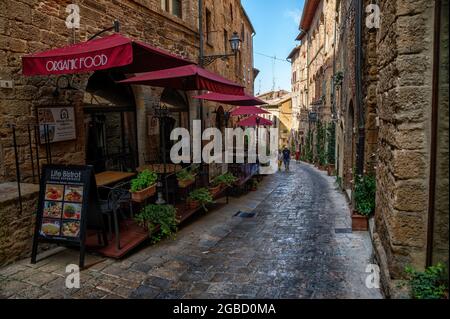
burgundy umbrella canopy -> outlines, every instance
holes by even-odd
[[[206,90],[224,94],[239,95],[245,95],[244,87],[223,77],[206,70],[196,65],[188,65],[180,67],[139,74],[129,79],[121,81],[118,83],[129,84],[137,84],[177,89],[186,91],[195,90]]]
[[[117,33],[112,35],[64,47],[24,56],[22,60],[24,76],[73,74],[84,73],[113,68],[118,68],[125,73],[131,73],[153,71],[166,68],[170,68],[193,64],[192,62],[172,54],[139,41],[134,41]]]
[[[231,113],[232,116],[253,115],[262,114],[270,114],[270,112],[255,106],[242,106],[238,108]]]
[[[267,104],[267,103],[256,97],[249,95],[233,95],[223,94],[211,92],[209,93],[197,96],[193,98],[216,102],[220,102],[225,104],[243,106],[248,106],[263,105]]]
[[[273,122],[271,121],[256,115],[254,116],[252,116],[241,121],[237,124],[238,126],[247,127],[255,127],[260,125],[263,126],[272,126],[273,124]]]

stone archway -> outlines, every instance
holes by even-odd
[[[123,74],[111,71],[96,71],[89,79],[84,96],[83,107],[85,127],[86,145],[86,163],[94,166],[97,173],[106,170],[134,170],[138,164],[138,154],[136,115],[136,105],[133,92],[129,86],[119,84],[116,82],[126,78]]]

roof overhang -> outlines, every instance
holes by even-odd
[[[315,12],[320,2],[320,0],[306,0],[303,10],[302,17],[300,23],[300,30],[304,31],[308,31],[310,27],[314,17]]]

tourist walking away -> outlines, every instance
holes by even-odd
[[[281,171],[283,162],[283,151],[280,149],[278,152],[278,165],[279,171]]]
[[[286,147],[285,146],[282,152],[284,165],[285,165],[285,170],[288,171],[289,171],[290,165],[291,155],[291,151]]]

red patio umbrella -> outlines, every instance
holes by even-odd
[[[245,95],[244,87],[223,77],[202,68],[196,65],[188,65],[180,67],[139,74],[127,80],[119,81],[119,83],[128,84],[137,84],[177,89],[186,91],[195,90],[206,90],[224,94],[241,95]]]
[[[256,115],[247,118],[241,121],[237,124],[238,126],[247,127],[256,127],[260,125],[263,126],[272,126],[273,124],[273,122],[271,121]]]
[[[238,108],[231,113],[231,116],[254,115],[261,114],[269,114],[271,113],[259,107],[253,106],[242,106]]]
[[[117,33],[112,35],[64,47],[28,55],[22,58],[23,72],[24,76],[47,75],[54,75],[84,73],[114,68],[118,68],[125,73],[131,73],[152,71],[192,64],[193,62],[172,54],[139,41],[134,41]]]
[[[256,97],[247,94],[243,96],[241,95],[233,95],[223,94],[213,92],[197,96],[193,98],[216,102],[221,102],[225,104],[231,105],[248,106],[263,105],[267,104],[267,103]]]

